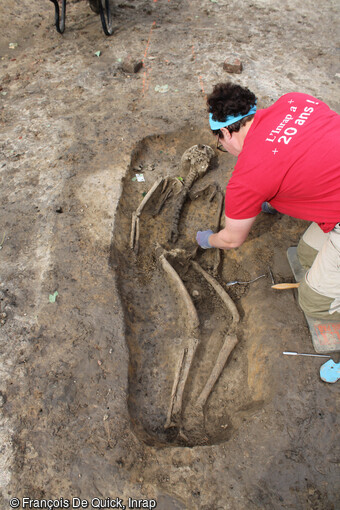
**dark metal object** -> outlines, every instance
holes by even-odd
[[[66,6],[66,0],[62,0],[61,19],[60,16],[59,5],[58,0],[49,0],[54,3],[55,9],[55,23],[57,31],[61,34],[64,32],[65,28]]]
[[[112,35],[113,31],[112,24],[109,0],[89,0],[90,7],[96,14],[100,14],[103,29],[105,34],[108,36]]]
[[[109,0],[105,0],[105,6],[103,6],[103,0],[99,1],[99,7],[101,20],[103,29],[105,34],[108,36],[112,35],[113,33],[112,23],[110,9]]]
[[[102,25],[104,33],[108,36],[112,35],[114,30],[113,31],[112,22],[110,8],[110,0],[89,0],[90,7],[93,12],[100,15]],[[66,7],[66,0],[61,0],[61,14],[60,11],[59,4],[58,0],[49,0],[54,4],[55,8],[55,25],[57,30],[61,35],[65,29]]]
[[[231,281],[226,283],[226,286],[232,286],[236,284],[247,284],[252,283],[263,277],[265,277],[268,275],[264,274],[263,274],[249,281]]]

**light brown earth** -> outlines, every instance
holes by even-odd
[[[216,82],[231,79],[255,91],[261,108],[291,90],[312,93],[339,112],[339,49],[336,45],[340,4],[334,0],[323,2],[282,0],[150,1],[125,0],[113,7],[115,32],[111,38],[104,36],[99,19],[84,1],[67,3],[66,31],[61,37],[54,28],[54,5],[46,0],[14,0],[0,3],[1,108],[0,295],[1,328],[0,403],[1,410],[0,507],[8,510],[11,497],[56,500],[55,506],[76,497],[104,506],[116,498],[156,499],[158,509],[249,510],[253,509],[334,510],[339,508],[339,447],[336,410],[339,386],[323,383],[318,376],[322,358],[283,357],[282,351],[314,352],[310,335],[293,291],[272,291],[268,265],[277,282],[294,281],[284,252],[297,243],[308,223],[281,215],[260,215],[244,246],[224,254],[217,278],[235,301],[242,319],[236,333],[239,340],[211,394],[199,424],[192,419],[191,409],[206,381],[232,318],[203,278],[186,263],[172,261],[192,296],[200,318],[199,344],[184,395],[183,425],[187,440],[179,439],[176,430],[164,431],[175,370],[186,340],[187,311],[159,264],[154,245],[157,241],[166,249],[183,248],[189,253],[196,247],[195,231],[216,225],[217,197],[209,203],[209,191],[185,204],[179,226],[178,244],[168,243],[173,197],[157,216],[153,216],[160,189],[140,216],[141,236],[138,257],[129,248],[131,215],[158,176],[180,177],[180,159],[185,150],[197,143],[215,145],[207,127],[205,96]],[[210,171],[195,186],[215,181],[224,189],[236,161],[230,156],[216,155]],[[229,75],[221,67],[226,58],[236,56],[243,62],[243,74]],[[214,264],[214,251],[197,251],[196,260],[209,272]],[[120,66],[126,57],[145,63],[138,73],[127,74]],[[266,277],[248,285],[225,286],[227,281],[252,279],[264,273]],[[133,180],[136,173],[144,173],[145,183]],[[57,291],[55,303],[48,300]]]

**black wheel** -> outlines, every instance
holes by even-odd
[[[58,0],[51,0],[55,7],[55,24],[57,31],[61,34],[64,32],[65,28],[66,8],[66,0],[62,0],[61,5],[62,3],[61,12],[61,17],[60,14],[59,5]]]
[[[98,0],[99,6],[99,11],[104,32],[107,36],[109,36],[113,34],[112,22],[110,10],[110,0]]]

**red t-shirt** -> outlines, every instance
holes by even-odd
[[[244,219],[256,216],[261,210],[262,202],[267,201],[280,212],[294,217],[317,222],[324,232],[329,232],[340,220],[340,115],[333,111],[324,103],[310,95],[298,93],[290,93],[283,96],[271,106],[256,113],[252,124],[245,138],[243,148],[227,186],[225,211],[227,216],[233,219]]]

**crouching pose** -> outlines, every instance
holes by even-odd
[[[299,288],[299,304],[308,316],[340,320],[340,116],[323,102],[312,96],[300,93],[287,93],[267,109],[257,110],[255,95],[246,88],[231,83],[217,84],[208,98],[209,120],[211,129],[217,140],[217,148],[238,157],[231,179],[226,187],[225,214],[225,228],[216,233],[209,230],[197,232],[196,240],[202,248],[230,249],[239,247],[245,240],[259,212],[278,212],[313,222],[300,240],[298,251],[300,262],[307,270],[305,277]]]

